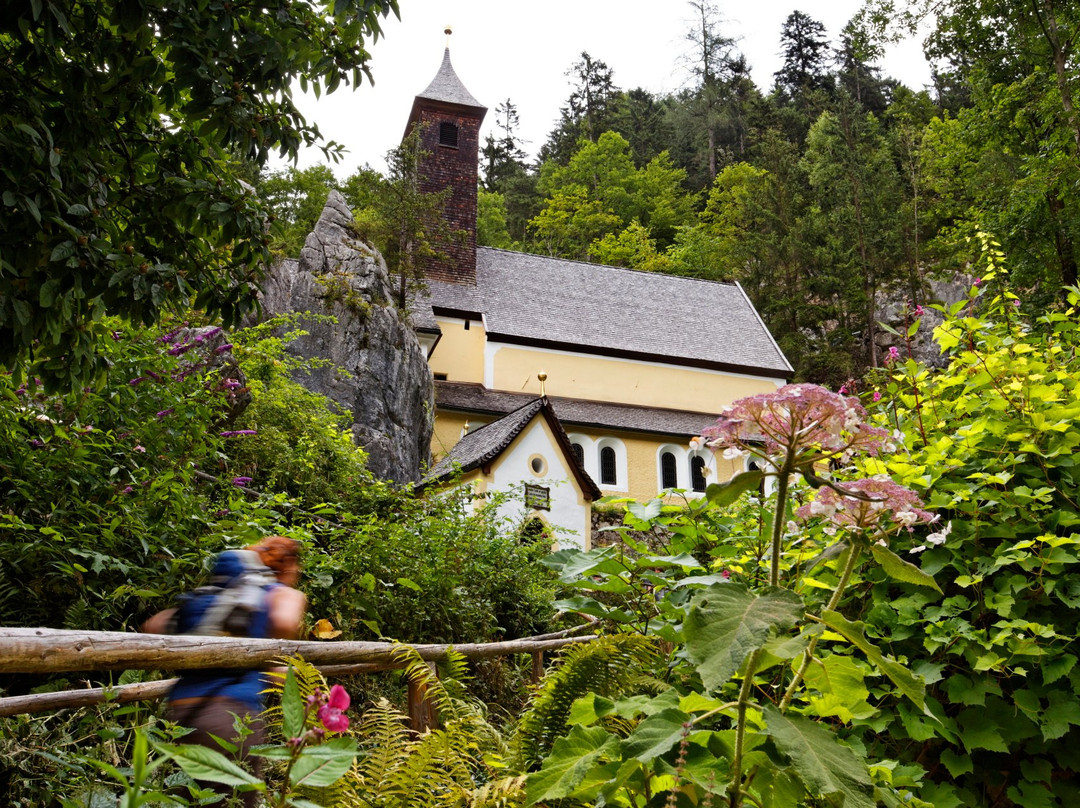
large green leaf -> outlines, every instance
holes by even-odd
[[[318,745],[305,747],[289,772],[292,786],[326,787],[331,785],[348,772],[357,754],[357,743],[353,738],[339,737]]]
[[[886,656],[872,643],[865,637],[865,623],[849,621],[837,612],[824,611],[821,616],[822,621],[830,628],[843,636],[856,647],[890,679],[901,691],[906,696],[929,716],[925,703],[925,684],[908,669],[893,659]]]
[[[681,710],[670,708],[650,716],[640,723],[631,734],[623,742],[624,756],[634,758],[646,763],[665,753],[681,741],[687,731],[685,727],[690,721],[690,716]]]
[[[941,593],[940,588],[933,577],[914,565],[904,560],[886,547],[873,543],[870,548],[874,557],[882,567],[886,574],[895,580],[931,588]]]
[[[708,501],[720,506],[729,505],[736,501],[742,494],[758,488],[765,477],[759,469],[738,474],[725,483],[708,485],[706,489],[706,497]]]
[[[286,738],[293,738],[298,737],[304,732],[304,706],[293,668],[290,664],[286,672],[281,701],[283,720],[282,731]]]
[[[743,584],[728,583],[711,587],[695,596],[684,624],[684,632],[688,656],[696,665],[705,687],[711,691],[727,682],[748,656],[764,645],[773,629],[785,629],[793,626],[803,612],[803,604],[800,598],[788,590],[776,588],[768,589],[761,595],[755,595]]]
[[[817,723],[801,717],[787,717],[771,704],[765,706],[764,711],[768,732],[778,749],[791,760],[794,772],[814,796],[843,795],[843,808],[876,808],[871,780],[865,761],[859,758],[852,749],[840,744],[833,733]]]
[[[262,780],[247,772],[220,752],[203,746],[191,744],[159,744],[157,749],[178,764],[184,772],[194,779],[214,782],[230,786],[255,786],[258,791],[265,788]]]
[[[529,775],[526,781],[527,805],[532,805],[542,800],[555,800],[571,795],[584,778],[587,771],[604,756],[617,757],[619,753],[619,739],[599,727],[586,728],[575,725],[566,737],[561,738],[554,743],[551,754],[545,759],[540,770]]]

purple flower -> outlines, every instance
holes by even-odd
[[[245,487],[251,482],[253,478],[245,476],[239,476],[232,479],[232,483],[236,486],[241,487]]]
[[[110,333],[114,341],[119,341],[122,339],[122,335],[120,331],[114,330]]]
[[[175,408],[169,408],[164,410],[156,412],[156,416],[159,420],[173,413]]]
[[[882,395],[880,391],[874,391],[872,398],[872,399],[875,403],[880,401],[882,397]]]
[[[211,338],[222,332],[223,328],[219,326],[212,328],[203,335],[204,338],[207,339]]]
[[[215,354],[219,354],[231,351],[233,347],[233,343],[225,343],[217,347],[214,351]]]
[[[169,355],[178,356],[188,352],[194,345],[194,343],[183,343],[170,348],[167,352]]]
[[[900,355],[898,350],[896,346],[890,346],[888,351],[888,355],[885,361],[888,364],[894,363],[900,359]]]
[[[229,515],[230,511],[227,509],[221,509],[214,512],[214,517],[219,519]]]
[[[839,388],[838,393],[840,395],[847,395],[848,391],[846,383]]]
[[[1019,308],[1021,305],[1021,303],[1019,299],[1012,299],[1012,304],[1015,308]]]
[[[141,453],[145,453],[146,451],[145,447],[143,447],[143,446],[138,444],[133,447],[134,451]]]
[[[715,425],[703,431],[704,437],[713,450],[724,450],[725,459],[732,459],[744,451],[765,458],[775,466],[777,457],[792,456],[798,465],[846,455],[855,451],[863,451],[875,457],[887,445],[888,431],[864,423],[866,413],[856,398],[843,396],[812,384],[794,384],[785,386],[774,392],[743,398],[724,408]]]
[[[128,384],[132,386],[136,386],[142,382],[148,377],[144,376],[140,376],[129,380]]]
[[[224,387],[229,390],[235,390],[243,386],[241,382],[231,378],[226,380],[222,383]]]
[[[134,488],[131,486],[126,486],[126,487],[122,489],[121,493],[125,494],[129,494],[133,492]]]
[[[843,492],[830,487],[822,487],[813,501],[800,507],[795,514],[800,520],[821,516],[838,527],[858,530],[886,531],[895,526],[908,528],[917,523],[933,523],[937,517],[923,509],[923,502],[914,492],[888,479],[870,478],[843,484]]]
[[[34,448],[45,448],[45,443],[39,439],[33,438],[28,441],[29,445]]]
[[[257,435],[257,430],[246,429],[242,430],[225,431],[220,433],[221,437],[225,438],[248,435]]]

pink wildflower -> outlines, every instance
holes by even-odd
[[[984,279],[980,278],[976,278],[973,282],[974,286],[978,287],[982,285]]]
[[[846,494],[829,487],[822,487],[813,501],[795,511],[797,517],[804,520],[814,517],[822,517],[834,525],[852,530],[872,530],[877,533],[886,532],[895,527],[909,528],[918,523],[929,524],[937,519],[934,515],[923,509],[923,502],[914,492],[886,478],[869,478],[842,484]]]
[[[1015,308],[1019,308],[1021,305],[1021,303],[1019,299],[1012,299],[1012,304]]]
[[[872,399],[875,403],[880,401],[882,397],[882,395],[880,391],[874,391],[872,398]]]
[[[715,425],[702,433],[712,450],[725,449],[724,457],[742,450],[766,459],[778,470],[789,460],[791,469],[861,450],[875,457],[887,445],[888,431],[865,424],[866,413],[856,397],[846,397],[813,384],[791,384],[774,392],[743,398],[724,408]]]
[[[886,359],[886,363],[889,364],[896,362],[900,359],[900,355],[898,350],[896,346],[890,346],[888,351],[888,355]]]
[[[133,448],[134,451],[141,453],[145,453],[146,451],[145,447],[142,447],[144,446],[136,444]]]
[[[343,713],[350,706],[350,697],[341,685],[335,685],[331,687],[327,703],[318,709],[318,718],[328,732],[343,732],[348,729],[350,719]]]
[[[913,312],[914,316],[918,317],[922,317],[925,313],[925,309],[921,305],[917,305]]]

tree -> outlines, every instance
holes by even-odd
[[[270,210],[275,222],[275,238],[274,250],[288,257],[297,257],[307,236],[313,229],[321,214],[331,189],[341,190],[332,170],[326,164],[317,164],[305,169],[293,167],[271,172],[257,182],[258,193]]]
[[[263,165],[273,149],[294,157],[300,146],[321,143],[317,127],[304,119],[291,97],[294,84],[330,92],[367,74],[365,40],[379,36],[381,19],[397,8],[397,0],[281,1],[271,14],[262,6],[224,0],[197,3],[103,0],[37,0],[7,6],[0,18],[0,177],[2,181],[0,244],[0,364],[44,378],[49,386],[87,382],[105,366],[93,343],[107,312],[148,324],[166,310],[195,306],[231,324],[252,305],[260,270],[270,256],[264,207],[235,167],[239,159]]]
[[[875,116],[863,112],[850,98],[839,104],[836,113],[824,113],[809,131],[804,161],[813,195],[819,245],[828,254],[813,290],[817,296],[836,300],[836,310],[852,331],[861,333],[869,364],[877,367],[876,322],[876,294],[899,277],[902,264],[899,212],[901,201],[899,176],[893,155]]]
[[[675,167],[666,153],[661,153],[640,170],[634,166],[627,140],[618,133],[606,131],[594,144],[583,140],[567,166],[545,164],[541,170],[540,190],[548,196],[543,209],[529,224],[537,246],[551,254],[587,260],[593,242],[627,227],[635,220],[648,229],[661,251],[672,241],[676,227],[691,221],[693,201],[683,188],[685,172]]]
[[[540,158],[542,162],[553,159],[564,164],[576,149],[578,140],[582,138],[595,142],[602,133],[611,130],[617,130],[616,120],[620,107],[621,94],[613,79],[613,71],[603,61],[595,59],[587,52],[582,51],[580,60],[574,63],[565,74],[573,79],[572,90],[566,104],[560,111],[560,121],[541,150]]]
[[[690,0],[693,17],[692,29],[685,36],[690,45],[690,51],[686,56],[687,65],[698,83],[696,90],[697,100],[708,141],[708,163],[710,184],[716,177],[716,142],[720,111],[727,93],[726,86],[732,60],[733,39],[722,34],[721,27],[724,20],[717,7],[707,0]]]
[[[781,54],[784,60],[782,67],[774,75],[777,87],[793,98],[799,98],[814,90],[827,89],[828,83],[826,64],[828,45],[823,24],[796,9],[787,17],[781,31]]]
[[[495,123],[499,136],[489,134],[481,151],[483,162],[483,185],[486,190],[492,192],[502,192],[509,179],[526,171],[525,161],[527,156],[518,135],[519,119],[516,107],[509,98],[495,106],[496,117]]]
[[[410,289],[423,285],[425,263],[430,259],[440,257],[439,247],[460,235],[451,230],[443,215],[443,209],[453,190],[448,187],[437,193],[424,193],[419,186],[419,168],[427,154],[420,148],[420,128],[414,128],[397,147],[386,153],[388,172],[386,178],[369,169],[363,169],[346,182],[346,188],[355,194],[353,205],[359,200],[370,200],[370,205],[364,209],[354,208],[360,235],[378,248],[386,260],[390,272],[397,276],[397,305],[404,310],[407,306]]]

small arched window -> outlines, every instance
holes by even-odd
[[[459,131],[458,127],[452,123],[444,121],[440,123],[439,132],[439,145],[458,148]]]
[[[677,479],[677,463],[675,455],[671,452],[664,452],[661,456],[660,460],[661,470],[661,487],[665,489],[672,488],[676,488],[678,484]]]
[[[694,492],[702,492],[706,491],[705,460],[701,455],[693,455],[690,460],[690,465],[691,487]]]
[[[601,485],[605,485],[612,486],[617,484],[617,463],[615,449],[609,446],[606,446],[600,449],[600,478]]]
[[[585,459],[584,454],[584,447],[578,443],[572,443],[571,445],[573,454],[579,464],[583,467]]]

